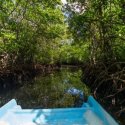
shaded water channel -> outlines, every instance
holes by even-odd
[[[90,94],[90,90],[89,89],[81,80],[82,71],[80,68],[76,67],[62,67],[60,70],[56,71],[54,71],[45,75],[41,74],[35,77],[29,81],[25,82],[20,86],[16,87],[11,87],[7,89],[4,90],[4,87],[1,91],[0,89],[0,107],[12,99],[16,99],[17,103],[22,106],[22,108],[51,108],[70,107],[81,106],[83,101],[83,100],[80,99],[79,96],[72,96],[72,95],[67,93],[67,90],[73,87],[84,92],[86,96]],[[124,125],[124,118],[117,118],[118,121],[122,121],[120,123],[123,125]]]
[[[86,85],[81,82],[81,74],[82,72],[80,68],[72,67],[64,67],[59,70],[60,71],[55,71],[49,74],[36,76],[35,78],[28,82],[26,82],[20,87],[12,89],[2,92],[0,92],[0,106],[4,105],[5,103],[14,98],[15,99],[17,100],[18,104],[19,104],[24,108],[50,108],[67,107],[80,106],[82,103],[79,98],[80,97],[69,95],[71,94],[66,93],[66,92],[69,88],[74,87],[77,89],[84,91],[85,94],[87,95],[89,92],[89,90]]]

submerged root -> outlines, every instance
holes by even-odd
[[[97,99],[104,104],[105,108],[107,108],[107,110],[113,111],[113,114],[120,115],[118,116],[125,114],[125,101],[124,97],[125,93],[125,62],[118,62],[111,64],[110,65],[102,63],[97,63],[94,65],[88,65],[84,71],[83,77],[83,81],[90,87],[95,98]]]

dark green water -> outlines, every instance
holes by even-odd
[[[44,75],[44,77],[42,74],[36,77],[30,81],[29,82],[25,82],[21,87],[13,88],[14,89],[11,88],[4,91],[5,90],[0,91],[0,107],[6,103],[13,98],[17,100],[18,104],[19,104],[23,107],[21,108],[49,108],[68,107],[74,107],[75,104],[80,102],[80,104],[82,104],[81,100],[76,96],[72,96],[72,95],[66,93],[66,89],[67,90],[72,87],[74,87],[77,89],[84,91],[85,95],[89,95],[90,93],[90,91],[88,87],[82,82],[81,81],[82,70],[80,68],[72,67],[64,67],[57,71],[53,71],[52,73]],[[118,118],[118,121],[121,121],[121,125],[125,123],[123,120],[125,119],[123,118]]]
[[[44,77],[42,74],[36,77],[32,80],[29,82],[27,82],[22,86],[15,89],[11,89],[6,91],[2,93],[0,93],[0,106],[4,105],[5,103],[14,98],[15,99],[17,100],[18,104],[19,104],[24,108],[48,108],[67,107],[73,107],[76,102],[78,101],[78,97],[75,97],[71,95],[66,93],[66,89],[67,90],[72,87],[74,87],[77,89],[84,91],[84,93],[87,95],[89,93],[89,89],[87,88],[85,84],[82,83],[80,79],[82,71],[81,70],[81,69],[73,67],[72,68],[64,67],[66,68],[61,68],[60,71],[56,71],[50,74],[46,74]]]

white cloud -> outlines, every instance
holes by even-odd
[[[68,2],[65,0],[61,0],[63,4],[66,4]]]

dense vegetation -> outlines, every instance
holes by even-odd
[[[81,0],[71,1],[62,7],[61,1],[58,0],[53,2],[51,1],[46,1],[30,0],[30,2],[25,1],[11,0],[5,0],[0,2],[0,28],[0,57],[1,67],[12,66],[16,64],[43,63],[41,64],[62,63],[70,63],[77,62],[77,63],[86,61],[86,60],[94,64],[99,61],[106,63],[108,62],[121,61],[125,61],[124,54],[125,51],[124,46],[124,39],[125,26],[124,15],[125,11],[124,6],[124,1],[115,0],[113,1],[107,0],[103,1],[99,0],[95,1],[87,0]]]
[[[125,52],[125,42],[124,44],[125,38],[125,1],[123,0],[72,0],[64,7],[67,11],[68,15],[68,19],[69,29],[73,36],[75,43],[78,44],[82,42],[82,44],[89,44],[89,50],[88,48],[89,55],[89,59],[83,74],[83,81],[90,86],[95,97],[99,99],[104,104],[106,104],[106,107],[109,107],[110,112],[112,108],[112,110],[117,116],[124,117],[125,105],[124,95],[125,93],[125,60],[124,56]]]
[[[64,13],[62,13],[62,6],[61,1],[58,0],[53,2],[50,0],[51,1],[46,1],[30,0],[30,2],[26,1],[13,0],[7,1],[1,1],[0,4],[0,10],[1,8],[0,15],[0,28],[1,26],[0,33],[0,67],[3,68],[12,67],[16,65],[29,64],[34,64],[38,63],[43,64],[66,63],[82,63],[85,57],[86,58],[87,58],[86,53],[87,45],[82,44],[80,45],[72,45],[73,41],[71,36],[72,35],[68,33],[67,27],[68,27],[66,22],[65,24],[65,20]]]
[[[39,64],[41,65],[56,64],[67,64],[84,65],[83,77],[83,81],[91,87],[95,97],[101,99],[100,101],[109,105],[107,107],[114,106],[117,116],[123,116],[125,109],[125,102],[124,98],[125,90],[125,47],[125,0],[71,0],[67,1],[67,4],[63,5],[60,0],[28,0],[5,0],[0,2],[0,66],[1,72],[5,71],[6,72],[14,70],[16,66],[20,67],[26,65],[27,68],[29,65],[35,66]]]
[[[51,0],[47,1],[43,0],[42,1],[36,0],[25,1],[25,0],[6,0],[0,2],[0,10],[1,8],[0,15],[0,28],[1,26],[0,33],[0,45],[1,63],[2,67],[11,66],[15,65],[16,64],[28,64],[40,62],[45,63],[50,63],[54,60],[51,58],[56,58],[57,53],[53,50],[58,49],[58,44],[60,40],[65,33],[64,17],[62,12],[61,11],[61,7],[60,2],[61,1],[57,0],[53,2]],[[55,56],[53,57],[51,53],[54,53]]]

